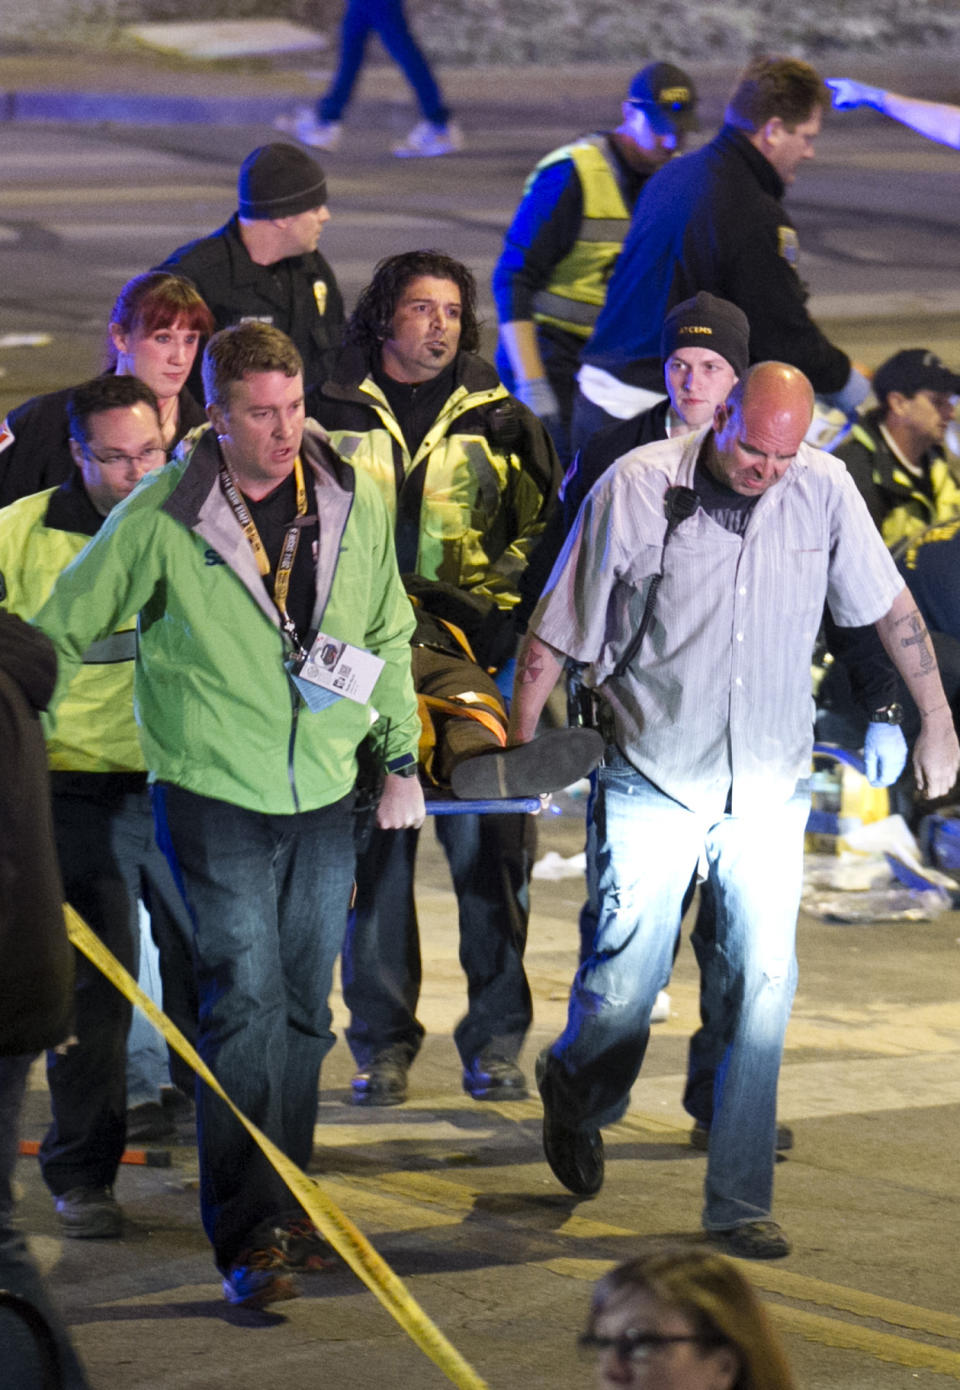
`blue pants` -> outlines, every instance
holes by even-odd
[[[333,82],[327,93],[317,102],[317,116],[320,121],[339,122],[349,101],[364,58],[367,40],[371,31],[376,31],[389,55],[400,67],[413,89],[425,119],[436,125],[446,125],[450,115],[424,55],[410,32],[401,0],[347,0],[341,29],[339,63]]]
[[[609,752],[599,772],[588,855],[599,912],[593,948],[580,965],[572,988],[566,1029],[549,1050],[544,1088],[552,1107],[571,1128],[595,1129],[617,1121],[625,1112],[646,1049],[652,1005],[669,980],[684,900],[701,854],[706,860],[716,931],[712,968],[717,997],[726,1001],[724,1052],[716,1078],[703,1219],[706,1229],[723,1229],[770,1216],[775,1150],[777,1084],[784,1037],[796,984],[795,929],[802,879],[803,832],[810,804],[805,785],[785,805],[748,817],[725,814],[712,824],[664,794],[615,752]]]
[[[354,870],[352,794],[331,806],[291,815],[262,814],[165,784],[153,787],[158,841],[169,855],[195,924],[199,997],[198,1051],[237,1106],[302,1169],[311,1159],[321,1062],[334,1043],[328,999],[334,964],[343,939]],[[197,1099],[202,1218],[220,1270],[226,1271],[257,1225],[297,1208],[295,1199],[244,1128],[206,1085],[198,1082]]]
[[[468,980],[468,1012],[455,1028],[454,1039],[465,1066],[489,1044],[511,1058],[519,1052],[532,1018],[531,997],[523,966],[529,908],[529,885],[534,833],[531,816],[470,814],[435,818],[435,829],[449,863],[459,906],[460,961]],[[403,1046],[412,1059],[425,1032],[415,1016],[422,975],[418,927],[414,898],[414,866],[419,832],[374,830],[370,845],[358,863],[356,906],[344,945],[342,968],[344,999],[352,1014],[347,1037],[355,1059],[363,1067],[387,1047]]]

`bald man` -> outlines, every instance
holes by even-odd
[[[718,984],[731,1003],[725,1028],[726,1050],[716,1079],[705,1189],[704,1228],[730,1254],[772,1259],[789,1253],[788,1240],[771,1216],[778,1072],[796,978],[794,946],[812,746],[809,662],[825,599],[840,626],[874,625],[922,712],[922,731],[913,755],[917,780],[928,797],[947,793],[956,775],[960,753],[931,646],[918,613],[845,467],[802,442],[812,416],[813,392],[803,373],[782,363],[761,363],[745,373],[705,430],[640,448],[624,458],[591,489],[532,619],[518,662],[509,738],[516,743],[531,739],[543,704],[567,659],[584,664],[607,745],[588,822],[588,885],[598,913],[595,934],[572,984],[566,1030],[538,1059],[546,1159],[562,1184],[581,1196],[598,1192],[605,1174],[601,1128],[623,1116],[647,1046],[651,1005],[669,978],[684,896],[694,876],[708,879],[716,906]]]

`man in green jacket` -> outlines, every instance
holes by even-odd
[[[145,759],[152,775],[158,841],[169,855],[194,920],[200,1002],[198,1049],[238,1107],[302,1168],[311,1156],[320,1064],[333,1042],[327,993],[345,925],[354,867],[352,812],[359,745],[374,725],[386,774],[379,822],[392,828],[419,825],[423,816],[423,796],[414,776],[419,724],[410,673],[411,608],[397,575],[390,521],[371,481],[332,453],[317,430],[305,428],[301,358],[288,338],[271,326],[251,321],[215,334],[205,351],[203,373],[210,427],[188,436],[175,459],[115,510],[84,555],[64,573],[36,620],[57,646],[63,688],[89,644],[139,613],[135,693]],[[229,1301],[255,1307],[297,1294],[292,1266],[311,1267],[324,1248],[310,1224],[289,1214],[297,1207],[287,1187],[222,1101],[200,1086],[198,1108],[202,1214]]]

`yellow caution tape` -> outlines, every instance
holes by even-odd
[[[164,1038],[227,1105],[266,1155],[319,1231],[373,1293],[422,1351],[432,1359],[452,1383],[464,1390],[487,1390],[486,1384],[434,1324],[367,1239],[312,1178],[304,1173],[232,1103],[215,1077],[184,1036],[139,987],[137,983],[69,904],[64,905],[69,940],[134,1004],[139,1007]]]

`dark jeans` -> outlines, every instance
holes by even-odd
[[[570,432],[571,458],[600,430],[618,423],[620,417],[615,417],[584,395],[577,385],[574,392]]]
[[[531,997],[523,966],[529,908],[529,883],[535,832],[531,816],[470,814],[436,818],[435,829],[449,863],[459,906],[460,960],[468,981],[468,1011],[455,1029],[454,1040],[465,1065],[490,1044],[509,1057],[517,1055],[532,1019]],[[352,1012],[347,1038],[356,1061],[362,1068],[387,1047],[402,1045],[413,1058],[425,1031],[415,1017],[422,975],[421,958],[414,895],[414,865],[419,831],[376,831],[358,864],[356,904],[344,945],[342,968],[344,1000]]]
[[[75,1030],[78,1041],[64,1053],[48,1052],[47,1071],[53,1119],[40,1150],[41,1171],[54,1196],[79,1186],[112,1186],[125,1143],[126,1079],[126,1043],[132,1008],[111,982],[82,954],[76,951]],[[66,899],[123,965],[135,975],[135,935],[138,931],[137,896],[154,837],[147,792],[123,790],[125,779],[96,774],[79,776],[54,774],[52,805],[56,843]],[[77,794],[84,785],[90,786],[90,795]]]
[[[169,854],[195,924],[200,1008],[197,1049],[236,1105],[302,1169],[310,1160],[317,1106],[320,1065],[334,1041],[328,1000],[334,964],[342,942],[354,872],[352,794],[331,806],[291,815],[268,815],[198,795],[166,783],[152,789],[158,841]],[[206,1085],[198,1084],[197,1099],[202,1218],[219,1267],[225,1271],[258,1223],[296,1208],[296,1200],[247,1132]]]
[[[402,0],[347,0],[341,28],[339,63],[333,82],[327,93],[317,102],[317,116],[320,121],[339,122],[349,101],[364,58],[367,40],[371,31],[376,31],[389,55],[400,67],[413,89],[426,120],[437,125],[446,124],[450,115],[424,55],[409,30]]]
[[[40,1275],[30,1255],[23,1234],[14,1226],[12,1181],[18,1152],[20,1112],[32,1056],[0,1057],[0,1289],[7,1290],[33,1307],[46,1325],[52,1338],[63,1390],[89,1390],[87,1379],[70,1343],[66,1329],[48,1297]],[[35,1339],[19,1315],[3,1309],[0,1313],[0,1352],[2,1356],[0,1383],[22,1390],[32,1390],[45,1384]]]

